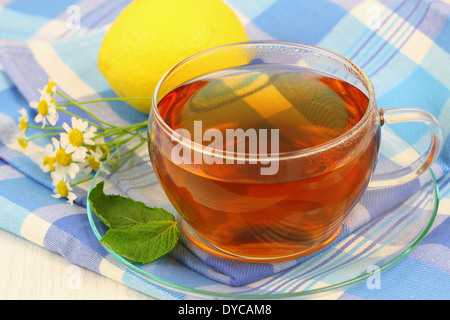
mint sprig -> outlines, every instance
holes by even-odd
[[[130,260],[144,264],[155,260],[171,251],[178,241],[179,231],[177,227],[178,222],[172,214],[161,208],[149,207],[142,202],[133,200],[130,198],[118,195],[107,195],[103,192],[104,182],[102,181],[95,186],[90,192],[88,200],[92,210],[110,229],[106,233],[99,241],[118,254]]]

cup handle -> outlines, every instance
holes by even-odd
[[[385,188],[398,186],[411,181],[417,178],[433,164],[440,152],[442,139],[442,133],[439,124],[434,116],[426,111],[418,108],[390,108],[386,109],[380,109],[380,125],[410,122],[417,122],[426,124],[429,130],[430,142],[425,150],[418,150],[419,157],[411,164],[396,171],[380,174],[374,174],[368,186],[370,188]]]

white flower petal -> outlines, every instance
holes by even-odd
[[[76,176],[76,172],[70,171],[69,170],[68,174],[70,178],[70,179],[74,179]]]
[[[68,171],[68,173],[72,180],[73,179],[74,179],[76,175],[80,170],[79,166],[77,164],[73,163],[72,162],[69,166]]]
[[[18,111],[23,118],[28,119],[28,114],[26,110],[24,109],[26,108],[23,108],[19,110]]]
[[[81,150],[79,149],[81,148],[74,148],[73,155],[74,158],[83,158],[83,155]]]
[[[50,98],[49,103],[48,101],[49,108],[53,108],[56,109],[56,102],[55,100]]]
[[[53,137],[52,139],[51,139],[56,150],[60,149],[60,141]]]
[[[84,138],[91,138],[95,136],[95,133],[90,131],[87,132],[83,134]]]
[[[45,100],[49,106],[52,102],[51,103],[52,98],[51,100],[51,95],[47,93],[44,91],[40,91],[41,95],[41,99],[39,100]]]
[[[59,170],[56,170],[52,172],[51,175],[53,185],[57,185],[59,181],[64,180],[65,180],[65,177],[63,173]],[[57,190],[56,188],[55,190]]]
[[[38,123],[42,121],[43,120],[43,116],[41,114],[37,114],[34,119],[35,122]]]
[[[70,154],[71,153],[75,151],[75,147],[69,143],[68,144],[64,146],[62,141],[61,140],[62,148],[65,148],[66,153]]]
[[[44,156],[53,157],[55,156],[55,152],[53,150],[53,146],[50,142],[50,144],[47,144],[46,147],[45,151]]]
[[[60,140],[62,148],[67,148],[67,147],[69,144],[69,138],[67,133],[61,133],[60,136]]]
[[[83,141],[85,144],[90,145],[95,145],[95,142],[93,140],[85,138]]]
[[[67,131],[65,132],[70,133],[71,129],[69,125],[65,122],[62,124],[62,127]]]
[[[48,117],[47,115],[47,119],[52,126],[54,126],[55,125],[57,121],[57,117],[49,115]]]
[[[53,117],[58,118],[58,113],[56,109],[56,107],[49,107],[48,111],[48,115],[52,116]]]
[[[87,154],[87,148],[83,146],[82,146],[80,147],[79,147],[77,151],[78,151],[78,156],[76,157],[83,159],[85,159]]]
[[[71,120],[72,128],[74,129],[78,129],[78,122],[76,117],[72,117]]]
[[[89,124],[87,123],[89,122],[81,121],[81,123],[79,127],[80,128],[79,130],[83,132],[85,132],[88,127]]]
[[[71,205],[73,205],[73,201],[77,198],[75,194],[71,192],[68,195],[67,199],[69,200],[67,202]]]
[[[46,124],[46,118],[44,117],[42,117],[42,127],[40,128],[44,128]]]

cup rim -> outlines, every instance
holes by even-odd
[[[364,129],[376,111],[375,93],[373,85],[366,73],[360,67],[350,60],[343,56],[330,50],[314,45],[291,41],[279,40],[254,40],[227,44],[201,51],[179,62],[169,69],[158,82],[154,90],[152,97],[152,103],[149,117],[154,117],[165,133],[172,137],[172,141],[176,141],[186,147],[196,152],[213,154],[217,157],[234,161],[247,161],[252,160],[265,161],[273,161],[275,156],[277,161],[295,159],[302,157],[306,157],[326,151],[345,143],[352,137],[358,136],[358,132]],[[311,147],[293,151],[285,152],[280,152],[275,155],[262,156],[258,154],[231,152],[223,150],[219,153],[215,150],[182,136],[168,125],[160,115],[157,105],[159,90],[168,76],[182,65],[187,63],[203,55],[218,51],[234,47],[251,46],[255,45],[280,45],[312,49],[326,54],[352,66],[362,78],[369,95],[369,99],[367,108],[363,116],[357,124],[341,135],[324,143]],[[149,121],[149,127],[152,123]]]

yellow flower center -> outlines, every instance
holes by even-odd
[[[55,159],[58,164],[62,166],[69,166],[72,162],[72,157],[71,155],[66,153],[65,150],[65,149],[60,148],[56,153]]]
[[[54,164],[56,160],[55,158],[51,157],[45,157],[43,160],[43,164],[44,166],[47,165],[49,166],[51,172],[53,172],[55,169]]]
[[[65,182],[61,180],[57,185],[57,190],[59,194],[63,197],[67,197],[69,193],[69,191]]]
[[[100,146],[100,150],[101,150],[103,154],[107,154],[109,151],[109,147],[107,146]]]
[[[82,145],[83,141],[83,133],[77,129],[72,129],[68,135],[69,141],[73,146],[78,147]]]
[[[91,168],[96,171],[98,171],[100,167],[100,162],[97,162],[95,158],[95,156],[90,156],[88,159],[88,163]]]
[[[19,130],[21,131],[25,130],[25,132],[27,131],[28,127],[28,123],[26,119],[25,118],[21,118],[19,124]]]
[[[41,100],[38,105],[38,110],[39,114],[44,115],[42,116],[46,116],[48,113],[48,104],[46,100]]]
[[[47,86],[46,91],[47,94],[50,94],[52,90],[55,85],[54,81],[50,81]]]
[[[18,142],[20,146],[24,149],[28,146],[28,140],[25,138],[18,138]]]

